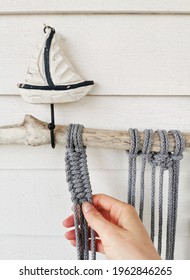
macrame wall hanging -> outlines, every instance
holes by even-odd
[[[178,192],[180,161],[183,157],[183,151],[185,146],[185,142],[182,133],[177,130],[172,130],[168,133],[164,130],[160,130],[156,131],[160,139],[160,152],[153,152],[152,146],[155,133],[150,129],[146,129],[143,134],[143,143],[141,146],[140,132],[136,129],[129,129],[130,141],[130,148],[128,152],[128,159],[129,163],[128,172],[128,197],[127,201],[136,208],[142,221],[144,217],[145,200],[147,185],[145,181],[145,170],[148,163],[151,167],[151,191],[150,236],[154,244],[155,240],[155,216],[156,192],[159,191],[158,212],[158,242],[157,246],[159,254],[162,255],[163,225],[163,195],[164,181],[164,177],[167,170],[169,180],[168,183],[168,196],[166,253],[165,258],[169,260],[174,258],[175,239],[176,231],[178,200]],[[75,71],[65,55],[62,48],[61,39],[56,33],[54,28],[45,25],[44,31],[45,37],[43,43],[39,45],[36,49],[24,83],[18,85],[22,96],[26,102],[33,103],[46,103],[51,105],[51,123],[47,125],[49,126],[52,149],[55,145],[54,130],[56,130],[54,115],[54,103],[64,103],[77,101],[87,94],[92,87],[94,83],[93,81],[84,81]],[[78,259],[85,260],[89,259],[89,250],[91,250],[91,260],[96,258],[96,243],[94,230],[90,229],[91,248],[89,248],[89,232],[88,225],[82,212],[82,203],[86,201],[92,203],[92,192],[87,164],[86,149],[82,140],[83,126],[78,124],[70,124],[67,129],[66,136],[66,154],[65,158],[66,166],[66,176],[73,204],[75,228],[77,255]],[[42,136],[44,145],[47,142],[43,136],[44,131],[46,125],[33,117],[30,121],[41,129],[41,133],[39,137],[35,137],[34,145],[38,145],[38,139]],[[140,182],[137,181],[137,158],[141,156]],[[175,139],[175,148],[173,152],[170,152],[169,145],[169,135]],[[136,204],[137,186],[140,186],[140,201],[138,209]],[[27,143],[31,140],[26,140],[29,134],[28,130],[23,142]],[[29,119],[29,115],[25,122],[26,125]],[[57,133],[61,131],[60,127]]]
[[[128,153],[129,164],[128,173],[128,203],[135,207],[136,189],[137,181],[136,183],[137,163],[136,159],[139,155],[142,159],[140,174],[140,200],[139,211],[139,218],[143,221],[144,204],[145,190],[146,186],[145,179],[145,169],[147,161],[151,166],[151,225],[150,236],[154,244],[155,238],[155,218],[156,178],[157,168],[159,168],[159,205],[158,209],[159,213],[158,230],[158,252],[161,256],[162,251],[163,205],[163,181],[165,172],[167,169],[169,174],[168,191],[168,203],[167,226],[166,255],[165,257],[168,261],[174,259],[175,238],[177,217],[178,199],[179,172],[180,168],[180,161],[183,157],[183,152],[185,145],[184,139],[182,133],[177,130],[172,130],[168,132],[173,135],[176,145],[173,153],[169,152],[169,146],[168,133],[164,130],[155,131],[159,134],[161,147],[159,152],[152,152],[153,134],[154,136],[153,130],[144,130],[144,140],[142,150],[140,150],[140,139],[138,129],[129,129],[130,139],[130,149]],[[91,202],[92,193],[87,165],[85,148],[82,143],[82,126],[70,124],[67,132],[66,151],[66,158],[65,156],[66,166],[67,182],[68,182],[74,207],[76,242],[78,259],[87,259],[83,257],[88,255],[83,248],[88,248],[88,236],[85,235],[87,225],[81,210],[81,204],[85,201]],[[91,229],[91,240],[92,260],[95,256],[95,244],[94,233]],[[80,219],[80,231],[79,228],[79,217]],[[77,211],[77,206],[79,207],[79,211]]]

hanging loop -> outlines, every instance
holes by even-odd
[[[44,30],[43,28],[44,33],[46,33],[46,29],[49,29],[54,30],[54,28],[52,28],[52,27],[45,24],[44,25]]]

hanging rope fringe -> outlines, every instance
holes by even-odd
[[[86,151],[86,147],[83,146],[82,141],[82,134],[83,126],[78,124],[70,124],[67,131],[66,142],[66,155],[65,159],[66,165],[66,175],[70,193],[71,193],[71,199],[73,203],[75,230],[76,240],[77,256],[79,260],[89,260],[89,246],[88,225],[84,217],[82,210],[82,203],[86,201],[92,203],[92,193],[89,175],[88,171]],[[91,242],[92,259],[96,259],[95,236],[94,232],[91,228],[90,232]]]
[[[150,164],[151,162],[152,168],[152,180],[154,189],[151,190],[154,194],[151,199],[151,208],[153,213],[151,216],[151,237],[153,242],[154,242],[155,232],[155,221],[154,223],[155,217],[155,196],[156,166],[160,166],[159,181],[159,212],[158,233],[158,251],[161,256],[162,246],[162,237],[163,217],[163,187],[164,175],[164,171],[168,169],[169,157],[169,152],[168,154],[169,146],[169,145],[167,133],[165,130],[160,130],[156,131],[158,132],[160,139],[160,145],[161,145],[159,153],[151,153],[149,159]]]
[[[151,166],[151,229],[150,236],[154,244],[155,236],[155,210],[156,188],[156,171],[159,166],[159,182],[158,209],[159,213],[158,218],[158,252],[161,256],[162,252],[163,219],[163,193],[164,173],[167,169],[169,172],[168,201],[167,233],[166,250],[166,259],[174,259],[175,238],[176,230],[178,195],[180,161],[183,157],[183,153],[185,145],[183,136],[179,131],[175,130],[170,131],[174,138],[176,143],[175,151],[172,153],[169,152],[169,146],[168,133],[164,130],[155,131],[159,134],[160,140],[160,152],[156,153],[151,151],[153,140],[153,130],[144,130],[144,141],[141,153],[139,153],[139,134],[137,129],[129,129],[131,144],[129,154],[128,196],[128,203],[135,207],[136,177],[136,160],[138,155],[141,154],[142,157],[140,176],[140,194],[139,217],[143,221],[144,200],[145,190],[145,185],[144,178],[147,159]]]
[[[176,145],[173,153],[170,153],[170,157],[172,162],[172,165],[170,165],[169,172],[169,179],[168,200],[168,205],[167,226],[167,230],[166,251],[166,259],[169,260],[175,259],[174,258],[175,241],[176,229],[177,216],[178,202],[178,193],[179,177],[180,165],[180,161],[183,157],[183,153],[185,146],[185,142],[183,136],[181,132],[177,130],[171,130],[170,132],[174,136]]]
[[[150,154],[153,141],[153,130],[148,130],[148,129],[144,131],[144,141],[142,149],[142,154],[141,152],[142,158],[141,170],[140,179],[140,198],[139,215],[140,219],[143,221],[144,202],[145,182],[144,184],[145,178],[144,180],[146,164],[149,154]]]
[[[128,187],[128,203],[134,206],[135,208],[135,201],[136,183],[136,159],[138,155],[139,149],[139,134],[137,129],[129,129],[129,131],[131,139],[131,146],[129,152],[129,168]]]

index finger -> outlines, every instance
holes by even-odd
[[[97,195],[93,195],[92,201],[93,205],[97,208],[103,209],[109,212],[111,218],[114,222],[116,224],[125,229],[129,231],[133,231],[136,230],[137,226],[143,226],[134,207],[126,203],[109,196],[104,194],[95,194]]]

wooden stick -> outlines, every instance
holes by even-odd
[[[42,121],[30,115],[26,115],[23,122],[19,124],[4,126],[0,127],[0,144],[22,144],[34,146],[42,145],[46,144],[50,144],[50,132],[48,128],[48,123]],[[130,146],[130,139],[128,131],[106,130],[100,129],[84,128],[83,133],[83,144],[86,146],[107,148],[114,149],[129,150]],[[57,144],[65,144],[65,134],[68,126],[60,125],[56,125],[55,132],[55,140]],[[154,133],[152,151],[158,152],[160,150],[160,146],[159,135],[156,133]],[[184,133],[185,143],[186,149],[190,148],[190,133]],[[173,136],[169,133],[170,151],[174,151],[175,143]],[[143,132],[140,132],[140,142],[142,147],[143,139]]]

